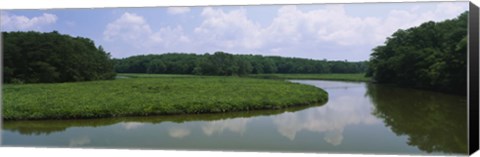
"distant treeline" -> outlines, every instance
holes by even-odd
[[[372,76],[377,81],[381,83],[395,83],[403,86],[428,89],[453,93],[466,94],[467,82],[467,26],[468,12],[464,12],[457,18],[440,22],[426,22],[417,27],[410,28],[406,30],[399,30],[386,40],[385,45],[374,48],[370,61],[368,75]]]
[[[110,54],[106,53],[101,46],[97,48],[91,39],[79,37],[72,37],[68,35],[62,35],[55,31],[48,33],[31,32],[2,32],[3,40],[3,81],[6,83],[43,83],[64,82],[83,81],[107,79],[112,79],[115,75],[113,67],[113,63],[110,58]]]
[[[301,73],[305,74],[310,73],[359,73],[366,72],[367,68],[366,62],[329,61],[325,60],[319,60],[296,58],[292,58],[273,56],[249,55],[235,55],[223,52],[216,52],[213,54],[198,54],[174,53],[143,55],[136,56],[120,59],[114,59],[116,72],[123,73],[150,73],[173,74],[217,75],[229,76],[234,75],[241,76],[251,74],[280,73]]]

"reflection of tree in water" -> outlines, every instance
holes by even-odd
[[[20,133],[24,135],[41,135],[43,134],[48,135],[55,132],[60,132],[64,131],[68,128],[75,127],[99,127],[112,125],[120,123],[123,124],[126,129],[133,129],[142,124],[157,124],[165,122],[169,122],[180,123],[192,121],[214,121],[239,118],[245,118],[259,116],[266,116],[279,114],[287,112],[293,112],[316,106],[324,104],[315,104],[306,106],[292,107],[284,109],[272,110],[259,110],[244,112],[234,112],[210,114],[198,114],[176,115],[155,116],[141,117],[127,117],[109,118],[93,119],[71,120],[41,120],[19,121],[4,121],[1,129]]]
[[[466,97],[445,94],[432,92],[378,85],[370,84],[368,87],[367,95],[369,95],[375,107],[373,114],[378,117],[383,119],[386,125],[390,127],[393,132],[398,135],[408,135],[408,144],[417,147],[421,150],[428,152],[461,153],[466,154],[468,149],[467,136],[467,107]]]

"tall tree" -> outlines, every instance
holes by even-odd
[[[461,94],[466,94],[466,76],[467,30],[467,24],[468,12],[464,12],[455,19],[447,20],[440,22],[426,22],[417,27],[413,27],[406,30],[399,30],[386,40],[385,44],[374,48],[369,64],[368,76],[369,74],[377,81],[381,83],[393,83],[408,87],[421,88]]]
[[[115,75],[113,62],[110,58],[110,54],[104,51],[104,49],[100,46],[97,48],[91,39],[79,37],[72,37],[68,35],[63,35],[55,31],[48,33],[31,32],[2,32],[4,43],[4,72],[3,74],[5,83],[43,83],[64,82],[83,81],[107,79],[113,79]]]

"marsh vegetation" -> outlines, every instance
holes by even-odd
[[[326,102],[328,98],[327,93],[321,89],[312,86],[304,85],[278,80],[271,80],[231,77],[157,77],[145,78],[145,77],[104,81],[98,81],[71,83],[43,84],[5,85],[3,89],[3,119],[8,120],[33,119],[66,119],[112,117],[125,116],[141,116],[167,114],[182,114],[213,113],[235,111],[244,111],[260,109],[277,109],[300,105],[306,105]]]

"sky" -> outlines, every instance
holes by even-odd
[[[399,29],[407,29],[428,21],[441,21],[457,17],[461,13],[468,10],[468,2],[417,2],[413,3],[363,3],[341,4],[291,5],[222,6],[164,7],[129,8],[58,9],[38,10],[2,10],[0,20],[0,31],[29,31],[50,32],[56,30],[60,33],[90,38],[98,46],[100,45],[115,58],[123,58],[135,55],[146,54],[159,54],[173,52],[195,53],[200,54],[222,51],[234,54],[252,54],[334,60],[361,61],[368,60],[373,48],[384,43],[387,37]]]

